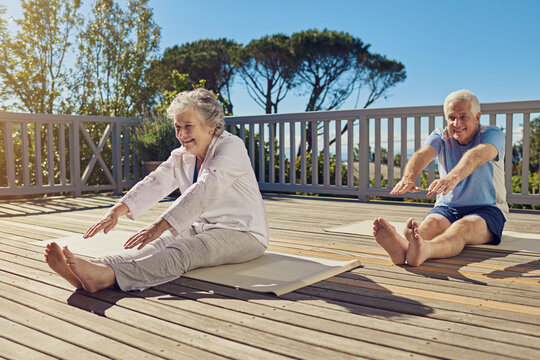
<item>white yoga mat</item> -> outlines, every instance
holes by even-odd
[[[278,253],[269,251],[259,258],[245,263],[196,269],[188,272],[182,276],[186,277],[258,292],[270,292],[279,296],[334,276],[361,265],[359,260],[341,261],[322,258]],[[122,231],[112,231],[107,235],[100,233],[89,239],[83,239],[81,234],[47,241],[39,241],[32,244],[43,246],[53,241],[62,246],[67,245],[71,251],[77,254],[92,257],[99,257],[123,250],[123,243],[134,233]]]
[[[527,233],[523,233],[512,231],[503,231],[502,239],[500,244],[496,246],[492,245],[475,245],[472,247],[478,247],[492,249],[497,249],[521,251],[525,251],[540,252],[540,234]],[[373,236],[373,220],[365,220],[348,224],[325,229],[325,231],[360,235],[367,236]],[[403,222],[395,222],[389,221],[396,229],[399,234],[402,234],[406,224]]]

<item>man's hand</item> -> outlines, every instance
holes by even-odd
[[[416,186],[415,180],[421,172],[436,156],[436,149],[430,145],[425,145],[415,152],[407,164],[401,179],[394,187],[390,193],[390,195],[396,195],[403,194],[407,192],[417,192],[421,191],[421,188]]]
[[[416,186],[415,181],[407,178],[402,178],[394,187],[390,193],[390,195],[394,195],[403,194],[407,192],[418,192],[422,189],[421,188]]]
[[[83,236],[85,239],[93,236],[102,230],[106,234],[117,225],[119,217],[130,212],[128,206],[123,203],[118,203],[110,209],[102,219],[93,225],[87,230]]]
[[[453,176],[446,176],[445,178],[439,179],[433,181],[428,188],[427,197],[431,196],[434,194],[441,194],[445,195],[455,188],[459,182],[457,178]]]
[[[170,224],[164,219],[160,218],[155,222],[147,227],[141,230],[134,235],[128,239],[124,245],[124,248],[129,249],[139,245],[137,249],[140,250],[150,242],[156,239],[165,231],[171,228]]]

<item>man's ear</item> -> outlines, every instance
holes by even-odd
[[[481,114],[481,112],[478,112],[475,117],[477,122],[480,122]]]

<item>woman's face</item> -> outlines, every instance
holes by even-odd
[[[200,161],[203,161],[209,146],[212,140],[215,129],[206,127],[200,120],[196,111],[193,108],[189,108],[182,113],[176,115],[174,119],[175,133],[182,146],[190,153],[198,157]]]

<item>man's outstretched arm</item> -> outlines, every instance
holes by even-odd
[[[436,156],[436,149],[430,145],[424,145],[412,155],[405,168],[404,174],[399,182],[395,186],[390,193],[392,195],[402,194],[408,192],[417,192],[421,190],[421,188],[415,186],[415,181],[420,173]]]
[[[434,181],[429,185],[427,196],[443,193],[445,195],[456,187],[458,183],[470,175],[483,164],[493,159],[497,156],[498,152],[496,147],[489,143],[482,143],[467,151],[455,167],[448,173],[446,177]]]

